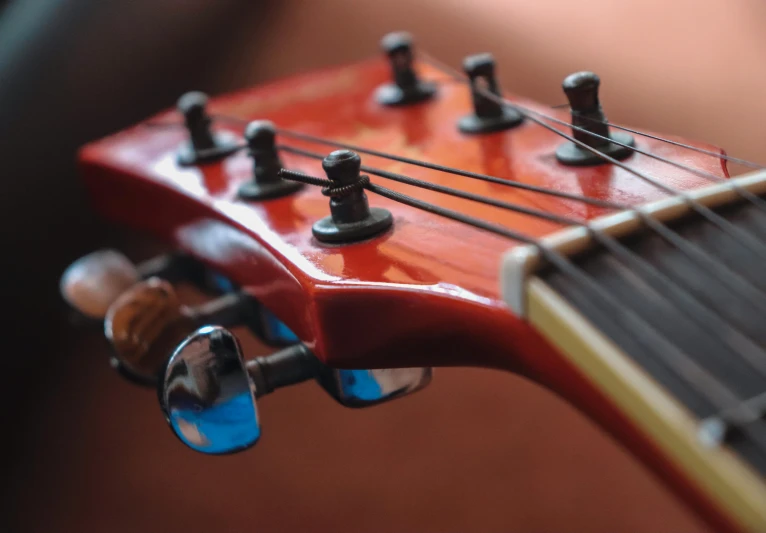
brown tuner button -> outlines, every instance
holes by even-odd
[[[156,278],[152,278],[134,286],[119,297],[109,309],[105,321],[105,335],[112,345],[116,361],[138,376],[149,378],[156,377],[176,346],[197,327],[189,309],[182,305],[173,287],[169,282]]]
[[[99,320],[103,319],[110,305],[126,290],[139,281],[139,274],[134,264],[122,254],[114,250],[99,250],[79,259],[70,265],[63,274],[60,283],[61,294],[68,304],[82,314],[90,318]]]

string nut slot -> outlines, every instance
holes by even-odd
[[[495,75],[495,60],[491,54],[486,53],[465,57],[463,64],[464,70],[469,79],[474,113],[461,118],[457,125],[461,132],[467,134],[476,134],[496,132],[513,128],[523,123],[523,117],[519,112],[512,109],[487,95],[488,92],[499,98],[501,97],[501,90]]]
[[[433,98],[436,93],[436,87],[433,83],[420,80],[413,66],[413,48],[412,37],[407,32],[396,32],[385,35],[381,42],[381,47],[388,58],[392,69],[393,83],[381,85],[376,92],[376,99],[381,105],[390,106],[401,106],[418,103]]]
[[[338,185],[327,190],[326,194],[330,197],[330,207],[331,215],[316,222],[312,229],[314,235],[319,241],[327,243],[349,243],[368,239],[387,231],[393,224],[393,217],[388,210],[381,208],[370,208],[364,186],[367,178],[360,175],[361,159],[357,153],[349,150],[335,150],[324,159],[322,165],[328,179]]]
[[[208,98],[203,92],[186,92],[179,100],[177,106],[178,111],[183,115],[189,138],[178,150],[177,159],[178,163],[183,166],[189,166],[212,162],[224,158],[238,149],[235,137],[224,133],[216,133],[212,131],[211,126],[212,121],[206,110]]]
[[[243,184],[238,191],[238,197],[247,200],[262,200],[280,197],[294,193],[302,188],[303,184],[297,182],[284,180],[278,174],[282,166],[276,145],[276,127],[271,121],[252,121],[247,126],[244,135],[247,143],[249,156],[253,158],[253,179]]]
[[[600,154],[619,160],[625,159],[633,153],[634,137],[622,131],[611,132],[599,100],[598,92],[601,80],[595,73],[584,71],[569,75],[564,80],[562,86],[569,102],[571,111],[572,135],[575,139],[597,150],[593,152],[570,141],[560,145],[556,151],[556,157],[563,164],[573,166],[589,166],[609,163]],[[607,138],[622,143],[620,145],[609,142]]]

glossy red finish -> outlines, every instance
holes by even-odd
[[[251,164],[244,152],[200,168],[178,168],[174,153],[184,137],[183,129],[137,126],[87,146],[81,152],[82,172],[95,207],[109,219],[149,232],[190,253],[246,288],[283,320],[325,361],[335,366],[368,367],[470,365],[503,368],[526,374],[576,403],[632,447],[644,449],[687,496],[710,513],[717,514],[661,462],[663,458],[600,396],[523,322],[512,315],[500,298],[498,277],[501,256],[516,242],[370,194],[370,205],[386,207],[395,215],[394,230],[378,238],[349,246],[323,246],[312,237],[311,224],[328,213],[328,200],[313,186],[293,196],[254,204],[236,199],[237,186],[250,178]],[[578,194],[630,204],[640,204],[666,195],[655,187],[612,165],[582,168],[562,167],[553,154],[562,138],[530,122],[508,132],[472,137],[457,132],[456,120],[471,109],[468,90],[455,82],[443,82],[436,100],[405,108],[384,108],[375,103],[372,91],[389,77],[388,65],[378,59],[355,65],[301,76],[213,100],[210,112],[247,119],[270,119],[279,127],[422,160]],[[605,212],[586,205],[363,155],[363,164],[584,220]],[[372,177],[374,183],[538,237],[559,229],[556,224]],[[724,177],[726,173],[718,159],[639,137],[638,147]],[[625,162],[682,190],[710,182],[636,153]],[[319,162],[284,153],[284,166],[324,178]],[[333,148],[281,138],[279,142],[327,154]],[[515,101],[566,120],[566,113],[556,112],[521,98]],[[180,118],[171,110],[150,120],[179,125]],[[445,80],[435,69],[422,67],[423,77]],[[218,127],[241,133],[241,129],[221,122]]]

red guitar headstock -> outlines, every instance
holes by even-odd
[[[178,159],[188,140],[181,115],[174,109],[84,148],[81,153],[82,174],[96,208],[108,219],[154,234],[201,261],[243,287],[281,319],[327,363],[344,366],[404,366],[454,364],[507,365],[526,333],[500,299],[499,266],[502,255],[519,242],[367,192],[370,206],[384,208],[393,215],[393,228],[371,239],[345,244],[321,243],[311,231],[316,222],[330,214],[329,199],[312,185],[278,198],[251,201],[237,196],[242,185],[253,181],[253,160],[244,149],[206,165],[181,166]],[[287,151],[289,147],[326,155],[344,144],[466,172],[490,175],[502,183],[480,180],[360,152],[363,165],[504,202],[582,221],[610,212],[604,207],[507,186],[505,182],[634,206],[666,195],[663,191],[612,165],[566,166],[556,159],[556,149],[568,141],[528,120],[511,129],[485,134],[461,133],[462,119],[474,116],[469,88],[428,64],[417,64],[419,78],[435,85],[434,97],[410,105],[392,106],[380,104],[375,91],[391,82],[391,68],[385,57],[350,66],[303,75],[212,100],[207,107],[215,132],[244,144],[242,136],[249,120],[269,120],[276,126],[280,160],[287,169],[326,179],[320,160]],[[537,238],[563,228],[554,222],[370,175],[373,184]],[[628,161],[632,167],[683,188],[704,184],[706,180],[636,153]],[[678,158],[680,149],[651,139],[637,139],[639,147],[668,158]],[[685,154],[687,164],[724,176],[720,162],[712,157]],[[525,99],[511,99],[530,109],[566,120],[566,112],[555,112]],[[328,141],[317,143],[287,133],[298,133]]]
[[[171,413],[218,408],[225,380],[237,394],[253,394],[322,374],[321,384],[345,405],[366,404],[329,368],[386,369],[440,366],[487,366],[514,370],[545,384],[599,420],[657,469],[713,522],[724,527],[766,523],[757,501],[766,490],[747,468],[741,472],[702,445],[678,420],[709,418],[723,424],[724,405],[690,414],[692,401],[675,411],[656,408],[653,398],[677,393],[654,373],[645,385],[643,363],[613,349],[614,337],[606,336],[533,274],[552,264],[593,290],[596,314],[621,315],[613,296],[575,268],[568,257],[597,243],[634,261],[651,280],[642,294],[663,295],[664,273],[642,256],[635,260],[618,240],[644,224],[673,241],[675,233],[663,225],[686,212],[703,218],[744,245],[757,241],[713,210],[737,197],[757,206],[766,181],[761,175],[730,183],[720,149],[621,128],[607,122],[598,99],[599,77],[585,71],[568,77],[563,87],[571,109],[552,109],[524,98],[502,96],[491,55],[477,55],[464,60],[465,77],[427,57],[417,62],[407,37],[397,33],[383,40],[385,56],[348,66],[301,75],[210,100],[197,92],[183,96],[178,107],[81,149],[81,171],[95,208],[107,219],[158,236],[204,270],[196,279],[222,276],[240,290],[228,305],[202,310],[169,308],[166,286],[143,287],[141,303],[130,291],[122,298],[120,320],[163,346],[178,343],[157,325],[176,322],[222,325],[242,317],[252,302],[303,343],[267,361],[245,364],[235,340],[218,328],[202,329],[182,343],[164,371],[163,406],[175,432],[190,446],[213,454],[245,448],[257,440],[261,429],[246,424],[237,443],[207,444],[196,425]],[[430,372],[418,370],[415,375],[387,375],[385,398],[416,390],[430,378]],[[307,349],[326,370],[305,367]],[[300,372],[279,374],[292,364],[303,365]],[[151,361],[169,356],[165,347]],[[726,426],[716,445],[726,443]],[[683,462],[698,453],[701,462]]]

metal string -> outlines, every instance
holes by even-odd
[[[545,194],[582,202],[601,207],[631,211],[637,214],[645,225],[659,234],[666,240],[678,248],[691,259],[701,264],[710,273],[717,277],[735,294],[760,312],[766,313],[766,299],[757,298],[757,294],[766,295],[756,286],[694,244],[684,239],[655,219],[632,206],[590,198],[511,181],[494,176],[476,173],[387,153],[287,130],[278,130],[280,134],[300,140],[342,148],[439,171]],[[216,119],[244,126],[248,121],[240,118],[223,115],[215,115]],[[572,138],[544,124],[542,125],[567,138]]]
[[[684,311],[706,331],[717,331],[722,324],[726,333],[723,338],[735,356],[741,357],[758,373],[766,378],[766,359],[764,350],[743,332],[728,322],[720,313],[716,302],[708,302],[707,306],[690,293],[682,289],[662,272],[614,238],[589,226],[578,219],[555,214],[532,208],[420,180],[399,174],[362,165],[361,171],[388,179],[416,187],[520,213],[564,225],[584,227],[596,241],[612,252],[624,266],[630,265],[651,279],[663,291],[667,291],[682,302],[683,308],[676,305],[676,309]],[[321,161],[324,155],[303,149],[280,145],[277,149]],[[655,289],[650,289],[660,302],[665,303],[664,295]],[[300,174],[283,170],[283,174],[290,179],[295,179]],[[324,183],[313,183],[319,185],[327,185]]]
[[[661,190],[677,195],[685,200],[689,206],[710,222],[733,237],[757,254],[764,258],[763,248],[757,237],[735,226],[730,222],[708,208],[700,204],[683,192],[672,188],[647,175],[636,171],[625,164],[578,140],[530,116],[530,114],[555,123],[571,127],[574,131],[580,131],[592,136],[630,149],[666,163],[716,181],[725,181],[724,179],[714,175],[644,151],[604,136],[595,133],[509,101],[492,93],[485,88],[477,87],[475,90],[487,98],[515,110],[527,118],[615,165],[656,186]],[[683,143],[679,143],[619,126],[620,129],[693,150],[722,159],[739,163],[755,168],[764,168],[754,163],[697,148]],[[732,188],[742,197],[763,210],[766,203],[760,198],[734,183]],[[426,55],[428,61],[443,72],[465,81],[465,76],[455,69],[446,65]],[[653,225],[655,230],[660,230],[659,225],[654,221]],[[594,122],[603,122],[595,120],[585,117]]]
[[[642,131],[629,128],[624,126],[618,125],[608,121],[600,121],[591,117],[584,116],[585,119],[592,122],[603,123],[613,128],[662,142],[710,156],[757,170],[761,170],[766,169],[766,166],[747,160],[727,155],[719,152],[715,152],[691,145],[658,136]],[[564,107],[570,107],[566,103]]]
[[[708,180],[720,183],[726,182],[731,184],[733,189],[740,197],[757,206],[761,213],[766,213],[766,201],[736,183],[706,171],[693,167],[684,164],[627,144],[574,125],[529,108],[524,108],[527,112],[535,114],[546,120],[565,126],[570,126],[573,130],[585,133],[595,138],[632,150],[632,151],[686,171]],[[607,122],[600,121],[583,115],[584,118],[592,122],[602,123],[612,125]],[[690,145],[683,145],[681,146],[695,148]],[[673,142],[663,138],[664,142]],[[707,151],[703,151],[703,153],[714,153]]]
[[[583,287],[587,289],[610,308],[609,312],[598,306],[592,306],[589,312],[605,319],[616,319],[622,328],[635,334],[638,341],[650,350],[654,347],[650,338],[657,342],[668,356],[667,360],[661,362],[667,365],[683,378],[714,405],[716,409],[734,413],[742,417],[753,417],[758,415],[750,405],[738,398],[732,391],[664,336],[654,327],[634,312],[622,305],[590,276],[557,252],[544,246],[537,239],[495,224],[449,209],[432,204],[369,182],[365,188],[388,199],[482,229],[513,240],[536,246],[544,259],[572,278]],[[766,421],[762,426],[754,427],[748,426],[741,428],[743,432],[748,433],[751,439],[766,450]],[[297,172],[282,169],[279,173],[281,177],[307,183],[316,182],[317,178]]]
[[[547,120],[557,122],[571,127],[575,126],[535,111],[530,113],[528,109],[493,93],[487,89],[476,87],[476,91],[488,99],[516,111],[533,122],[564,138],[578,146],[587,150],[608,162],[619,167],[633,175],[663,191],[681,198],[696,212],[711,223],[737,240],[757,255],[766,261],[766,249],[758,237],[736,226],[707,207],[697,202],[684,191],[680,191],[647,174],[645,174],[583,142],[547,124],[536,116],[543,116]],[[455,69],[429,56],[425,56],[425,60],[446,74],[465,81],[467,77]],[[592,135],[588,130],[582,129],[582,131]]]
[[[663,224],[642,211],[626,204],[599,201],[610,208],[634,212],[646,226],[656,232],[666,240],[679,249],[692,260],[702,264],[706,270],[717,277],[744,301],[762,312],[766,312],[766,293],[723,263],[692,242],[685,239]],[[531,186],[488,175],[471,172],[365,148],[288,130],[278,129],[280,135],[304,141],[352,150],[358,152],[439,171],[506,185],[526,189]],[[566,194],[566,198],[583,202],[593,203],[593,199],[578,195],[569,194],[538,187],[534,187],[534,192],[556,196]],[[761,298],[756,298],[760,292]]]

